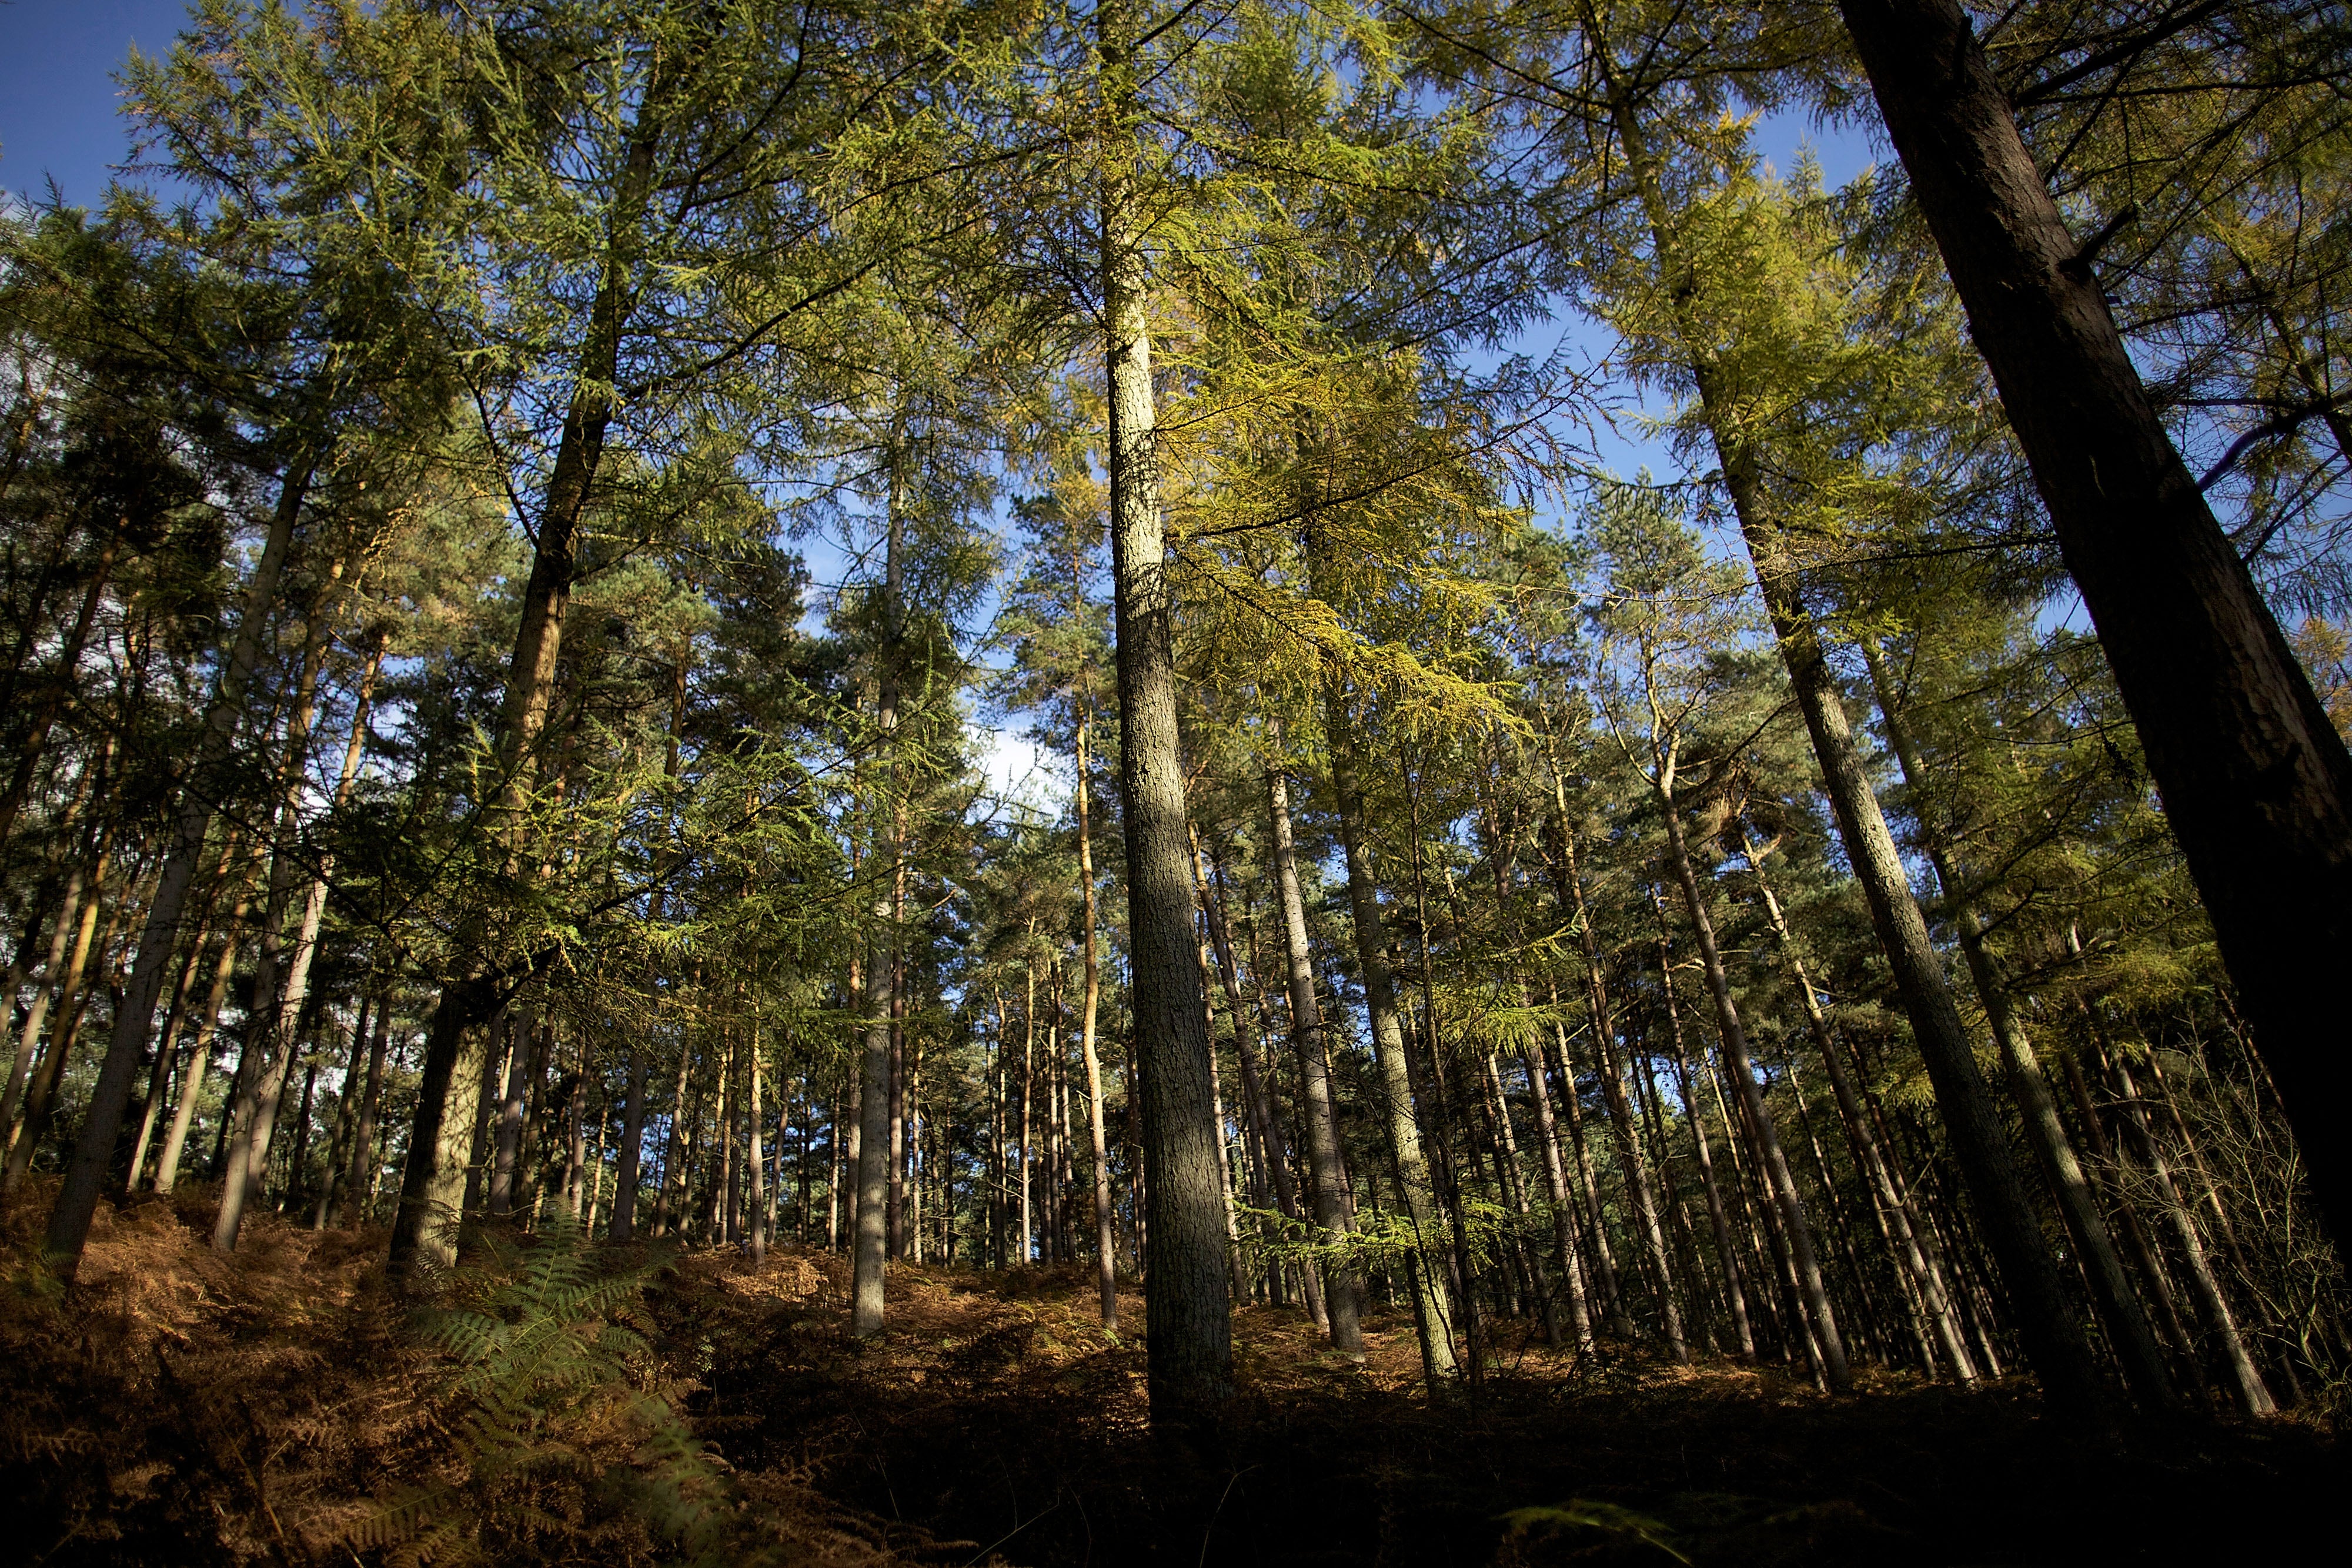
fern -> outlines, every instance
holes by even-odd
[[[455,1448],[448,1478],[381,1496],[377,1510],[347,1533],[350,1545],[378,1550],[391,1565],[485,1563],[536,1554],[561,1539],[607,1560],[656,1560],[689,1564],[759,1563],[765,1555],[737,1538],[733,1490],[719,1459],[689,1432],[655,1379],[656,1358],[646,1336],[645,1292],[658,1266],[615,1271],[604,1267],[575,1218],[561,1215],[527,1245],[493,1234],[444,1281],[450,1304],[418,1315],[417,1334],[448,1358],[441,1389]]]

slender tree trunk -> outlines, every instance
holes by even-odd
[[[349,1158],[366,1056],[373,998],[362,996],[357,1001],[350,1049],[339,1094],[325,1176],[320,1190],[310,1228],[322,1231],[333,1226]]]
[[[208,1068],[220,1014],[233,977],[236,955],[252,901],[249,884],[241,888],[226,930],[191,1047],[190,1065],[184,1077],[173,1122],[158,1157],[154,1190],[160,1195],[168,1195],[175,1185],[195,1110]]]
[[[2175,1403],[2175,1391],[2151,1326],[2130,1284],[2110,1233],[2061,1121],[2054,1098],[2023,1028],[2016,1021],[1982,936],[1980,922],[1948,856],[1942,832],[1927,810],[1928,779],[1907,727],[1893,704],[1891,685],[1876,649],[1865,643],[1863,650],[1887,735],[1914,797],[1921,802],[1919,818],[1931,866],[1950,904],[1963,954],[2008,1073],[2026,1131],[2068,1229],[2078,1245],[2096,1307],[2128,1382],[2143,1404],[2160,1408]]]
[[[78,1025],[86,1001],[86,980],[92,950],[103,953],[109,940],[100,940],[97,925],[104,905],[105,846],[102,840],[93,857],[99,868],[92,876],[64,972],[45,994],[51,998],[50,1011],[58,1016],[47,1047],[32,1073],[24,1096],[23,1111],[0,1182],[0,1192],[13,1192],[21,1185],[46,1134],[79,1032]],[[40,1020],[28,1015],[28,1029]]]
[[[1076,706],[1076,809],[1084,925],[1081,1043],[1087,1093],[1098,1294],[1102,1326],[1114,1336],[1119,1330],[1115,1222],[1101,1075],[1097,1037],[1100,982],[1097,932],[1098,920],[1097,886],[1091,849],[1089,728],[1090,713],[1081,699]]]
[[[1337,1116],[1329,1082],[1290,816],[1286,783],[1278,766],[1271,766],[1265,775],[1277,888],[1283,916],[1294,1046],[1299,1065],[1301,1098],[1316,1219],[1327,1245],[1341,1243],[1352,1228],[1346,1179],[1340,1169]],[[1360,1318],[1362,1284],[1352,1266],[1340,1261],[1323,1270],[1329,1336],[1334,1346],[1355,1358],[1363,1355]]]
[[[1937,240],[2053,519],[2068,569],[2082,591],[2250,1019],[2310,1167],[2314,1192],[2336,1237],[2352,1236],[2352,1144],[2340,1135],[2342,1107],[2352,1099],[2352,1055],[2342,1049],[2341,959],[2352,946],[2352,759],[2252,580],[2168,436],[2109,312],[2090,249],[2067,230],[1967,14],[1956,0],[1841,0],[1840,6],[1924,215]]]
[[[1705,978],[1715,1007],[1726,1067],[1749,1126],[1788,1248],[1803,1310],[1822,1360],[1822,1371],[1832,1389],[1843,1394],[1852,1387],[1844,1350],[1822,1277],[1811,1229],[1769,1111],[1757,1084],[1745,1033],[1717,946],[1712,920],[1694,873],[1672,784],[1672,763],[1662,764],[1656,785],[1666,831],[1669,862],[1685,898],[1699,946]]]
[[[1148,1383],[1154,1420],[1186,1425],[1232,1395],[1231,1323],[1206,1031],[1193,942],[1186,814],[1176,697],[1172,602],[1160,504],[1144,218],[1138,197],[1136,28],[1128,0],[1107,0],[1097,8],[1105,142],[1101,179],[1100,257],[1108,384],[1108,469],[1135,1040],[1141,1078],[1148,1291]]]
[[[60,1276],[70,1282],[77,1270],[112,1154],[133,1074],[146,1050],[157,1007],[177,948],[187,898],[199,866],[215,805],[214,793],[244,716],[246,694],[271,619],[295,525],[310,486],[312,462],[305,456],[295,461],[285,475],[268,533],[247,591],[236,640],[207,714],[197,762],[188,776],[176,821],[142,929],[130,982],[116,1009],[113,1030],[77,1145],[47,1226],[45,1245]]]
[[[2028,1354],[2053,1403],[2083,1410],[2096,1402],[2098,1384],[2087,1344],[2066,1306],[2054,1264],[2041,1241],[2008,1145],[1860,758],[1783,540],[1765,512],[1756,453],[1717,385],[1719,377],[1705,334],[1685,318],[1697,278],[1667,207],[1643,131],[1612,57],[1603,67],[1612,115],[1643,201],[1729,495],[1854,869],[1863,884],[1879,941],[1890,962],[1987,1239],[1998,1259]],[[1754,1089],[1748,1072],[1733,1066],[1744,1104]],[[1802,1259],[1811,1239],[1791,1228],[1790,1239]],[[1767,1159],[1777,1189],[1785,1162]],[[1832,1362],[1843,1362],[1842,1347],[1824,1345]]]
[[[2191,1296],[2220,1347],[2231,1395],[2241,1413],[2252,1418],[2274,1414],[2277,1406],[2245,1343],[2228,1301],[2212,1270],[2207,1248],[2172,1176],[2161,1145],[2156,1139],[2126,1058],[2103,1038],[2098,1041],[2105,1071],[2116,1086],[2127,1132],[2139,1157],[2145,1161],[2161,1208],[2189,1272]],[[2091,1015],[2101,1036],[2105,1029],[2093,1007]]]
[[[1360,974],[1362,977],[1388,1139],[1402,1207],[1415,1239],[1411,1281],[1426,1376],[1433,1387],[1458,1375],[1452,1307],[1437,1261],[1444,1222],[1436,1201],[1413,1102],[1406,1049],[1387,951],[1388,942],[1372,874],[1362,791],[1358,781],[1355,731],[1344,692],[1332,683],[1325,692],[1325,717]],[[1580,1290],[1571,1286],[1572,1312],[1581,1320]],[[1277,829],[1277,845],[1287,834]]]
[[[0,855],[4,857],[16,818],[30,792],[48,737],[58,720],[72,707],[79,687],[77,674],[87,641],[124,539],[121,526],[108,529],[75,622],[64,636],[54,661],[56,669],[29,715],[19,718],[23,727],[16,744],[16,765],[5,793],[0,793]]]
[[[289,731],[286,791],[281,806],[280,839],[272,855],[272,883],[279,883],[281,864],[289,873],[295,847],[295,822],[315,705],[316,682],[328,625],[339,600],[342,565],[338,561],[312,612],[311,650],[306,652],[304,674]],[[275,1019],[264,1041],[279,1055],[273,1080],[281,1082],[286,1072],[288,1032],[303,1011],[333,868],[331,857],[317,863],[309,880]],[[265,1088],[261,1115],[253,1121],[247,1144],[248,1169],[241,1178],[234,1154],[213,1236],[215,1248],[234,1248],[244,1207],[258,1186],[267,1158],[270,1122]],[[380,627],[374,635],[356,688],[353,716],[330,809],[340,809],[347,801],[364,750],[370,703],[388,636]],[[279,915],[273,906],[267,917],[274,924]]]
[[[1817,993],[1765,868],[1762,850],[1750,844],[1748,855],[1773,930],[1798,983],[1810,1031],[1828,1075],[1854,1155],[1874,1191],[1875,1216],[1884,1240],[1912,1284],[1907,1296],[1916,1305],[1923,1329],[1939,1344],[1958,1382],[1974,1382],[1977,1373],[1948,1301],[1940,1275],[1920,1246],[1877,1143],[1857,1104],[1851,1082],[1830,1032]],[[1931,1370],[1935,1361],[1930,1344],[1923,1342],[1922,1351]]]
[[[1665,934],[1663,895],[1655,895],[1660,921],[1658,950],[1661,985],[1666,1009],[1677,1092],[1693,1139],[1695,1155],[1724,1280],[1727,1304],[1733,1322],[1741,1361],[1753,1364],[1756,1358],[1756,1345],[1742,1282],[1738,1256],[1714,1169],[1712,1153],[1700,1105],[1694,1094],[1688,1058],[1673,978],[1670,950]]]
[[[373,1032],[368,1050],[364,1081],[341,1190],[338,1210],[330,1214],[327,1224],[357,1227],[365,1222],[369,1199],[362,1182],[373,1155],[382,1111],[383,1071],[390,1034],[391,988],[387,983],[375,998]]]
[[[1597,935],[1585,903],[1572,831],[1569,829],[1563,796],[1559,797],[1561,860],[1556,870],[1570,897],[1566,902],[1575,914],[1585,956],[1588,998],[1600,1061],[1603,1097],[1616,1137],[1625,1183],[1646,1255],[1670,1351],[1677,1362],[1686,1364],[1689,1358],[1664,1239],[1625,1089]],[[1556,789],[1560,785],[1556,766],[1552,770]]]
[[[768,1193],[761,1118],[761,1055],[757,1020],[752,1023],[750,1045],[748,1155],[750,1179],[750,1202],[751,1249],[755,1270],[763,1265],[769,1239],[770,1219],[767,1203]]]

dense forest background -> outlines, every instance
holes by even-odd
[[[143,183],[1,210],[0,943],[8,958],[5,1182],[18,1365],[21,1465],[80,1538],[140,1561],[116,1500],[71,1491],[73,1398],[159,1397],[177,1375],[135,1302],[182,1300],[166,1341],[234,1331],[410,1368],[438,1420],[402,1491],[360,1461],[295,1534],[409,1562],[534,1551],[610,1513],[608,1548],[749,1557],[726,1521],[765,1493],[714,1455],[828,1406],[772,1406],[788,1334],[834,1335],[873,1392],[1038,1365],[1036,1292],[1059,1291],[1051,1334],[1126,1356],[1038,1395],[1206,1442],[1241,1401],[1367,1378],[1430,1421],[1483,1408],[1488,1443],[1543,1442],[1528,1382],[1869,1398],[1963,1395],[2080,1435],[2182,1420],[2332,1428],[2352,1366],[2337,1230],[2352,1220],[2339,968],[2352,904],[2351,16],[2317,0],[1818,4],[989,3],[203,4],[174,47],[121,66]],[[1649,1514],[1584,1501],[1514,1520],[1508,1551],[1551,1539],[1681,1553]],[[1875,150],[1846,183],[1759,153],[1764,116]],[[719,1328],[749,1292],[798,1304],[734,1375]],[[803,1500],[802,1554],[899,1550]]]

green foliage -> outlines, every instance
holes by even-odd
[[[1575,1530],[1592,1530],[1632,1540],[1687,1565],[1693,1560],[1675,1548],[1672,1532],[1659,1521],[1609,1502],[1578,1499],[1559,1505],[1523,1507],[1502,1516],[1514,1538]]]
[[[765,1554],[741,1537],[725,1467],[689,1430],[675,1407],[685,1388],[657,1381],[643,1295],[661,1265],[621,1266],[593,1249],[578,1223],[561,1214],[525,1242],[486,1232],[478,1249],[439,1281],[450,1302],[420,1314],[417,1333],[448,1358],[438,1392],[457,1451],[441,1479],[392,1492],[349,1538],[395,1564],[498,1563],[554,1552],[560,1543],[629,1553],[650,1547],[662,1562],[694,1565],[761,1563]]]

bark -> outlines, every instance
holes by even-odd
[[[1670,866],[1679,885],[1696,936],[1705,979],[1715,1009],[1726,1072],[1739,1101],[1780,1222],[1801,1304],[1821,1357],[1822,1373],[1831,1389],[1843,1394],[1852,1387],[1844,1349],[1822,1276],[1811,1228],[1771,1116],[1758,1086],[1745,1031],[1717,950],[1712,920],[1690,859],[1673,783],[1672,761],[1663,763],[1655,783],[1665,827]]]
[[[1892,690],[1874,647],[1863,649],[1886,732],[1915,800],[1930,863],[1948,901],[1968,967],[2000,1052],[2026,1131],[2070,1233],[2079,1247],[2095,1302],[2130,1385],[2142,1403],[2159,1408],[2175,1403],[2175,1391],[2150,1322],[2130,1284],[2114,1241],[2059,1115],[2057,1105],[2026,1032],[2016,1020],[1983,938],[1980,920],[1956,875],[1940,825],[1929,815],[1925,765],[1892,698]]]
[[[1106,1332],[1116,1336],[1120,1325],[1117,1292],[1115,1221],[1097,1031],[1100,986],[1097,930],[1098,918],[1097,886],[1091,849],[1088,712],[1081,703],[1077,716],[1076,810],[1084,925],[1081,1042],[1087,1086],[1097,1253],[1097,1272],[1101,1320]]]
[[[59,1276],[69,1282],[76,1273],[115,1145],[133,1074],[146,1050],[161,996],[176,954],[187,899],[202,859],[218,786],[244,715],[247,693],[274,608],[291,539],[311,477],[311,461],[302,456],[288,467],[263,549],[247,592],[238,631],[207,714],[196,764],[184,782],[179,811],[146,915],[129,984],[116,1009],[113,1030],[79,1138],[47,1226],[45,1244]]]
[[[1109,400],[1108,452],[1135,1039],[1142,1099],[1145,1234],[1149,1260],[1148,1386],[1154,1422],[1185,1426],[1232,1396],[1231,1325],[1207,1039],[1192,929],[1186,812],[1176,700],[1172,600],[1160,501],[1143,214],[1134,183],[1140,160],[1132,123],[1139,106],[1134,21],[1127,0],[1108,0],[1097,10],[1107,138],[1100,185],[1100,261]]]
[[[1920,1245],[1886,1161],[1856,1101],[1852,1083],[1829,1030],[1820,1000],[1779,901],[1767,877],[1761,851],[1751,844],[1748,852],[1773,930],[1798,983],[1810,1031],[1823,1062],[1853,1154],[1872,1187],[1881,1236],[1910,1281],[1909,1300],[1962,1384],[1975,1381],[1976,1370],[1948,1300],[1941,1276]],[[1931,1370],[1936,1359],[1928,1343],[1921,1346]]]
[[[1315,1217],[1325,1246],[1340,1246],[1351,1229],[1351,1205],[1340,1162],[1336,1109],[1331,1092],[1290,817],[1286,783],[1278,768],[1269,768],[1265,776],[1278,897],[1282,911],[1293,1042],[1300,1071],[1300,1091]],[[1355,1358],[1362,1355],[1360,1322],[1361,1282],[1353,1266],[1337,1260],[1323,1270],[1329,1337],[1334,1346]]]
[[[2062,220],[1969,18],[1956,0],[1841,0],[1840,9],[2053,522],[2066,564],[2089,610],[2263,1054],[2309,1165],[2314,1194],[2336,1237],[2352,1236],[2352,1144],[2339,1135],[2341,1108],[2352,1095],[2352,1054],[2341,1049],[2340,961],[2352,942],[2352,759],[2248,572],[2166,434],[2106,306],[2092,257]]]
[[[1371,871],[1363,796],[1357,769],[1356,736],[1344,692],[1334,685],[1325,692],[1325,717],[1360,974],[1364,986],[1386,1131],[1403,1208],[1415,1238],[1411,1282],[1423,1353],[1424,1373],[1433,1386],[1459,1374],[1451,1305],[1437,1263],[1444,1219],[1438,1208],[1415,1112],[1406,1049],[1387,951],[1388,941]],[[1580,1289],[1571,1287],[1572,1312],[1581,1321]]]

